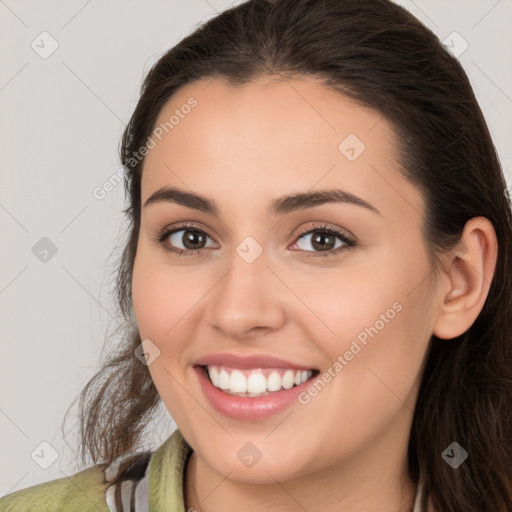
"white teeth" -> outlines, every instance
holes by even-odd
[[[295,370],[287,369],[284,374],[277,371],[265,372],[253,370],[247,378],[241,370],[227,370],[222,367],[213,365],[207,367],[208,374],[213,385],[231,394],[239,394],[252,397],[257,396],[264,396],[272,392],[278,391],[282,389],[289,389],[306,381],[312,376],[312,370]],[[266,378],[265,373],[269,375]]]
[[[266,380],[265,376],[261,373],[252,373],[247,380],[247,391],[251,393],[262,393],[267,391]]]
[[[282,385],[285,389],[289,389],[293,387],[295,376],[294,372],[291,370],[287,370],[282,378]]]
[[[218,387],[222,389],[226,390],[230,388],[230,376],[229,374],[226,370],[222,369],[221,370],[219,374],[218,384],[214,384]]]
[[[218,368],[212,367],[208,369],[210,379],[212,382],[216,387],[220,387],[219,384],[219,373],[217,369]]]
[[[267,381],[266,386],[268,391],[277,391],[281,389],[281,378],[278,372],[274,371],[267,377]]]
[[[237,370],[233,370],[230,377],[230,391],[237,393],[243,393],[247,392],[247,380],[243,373]]]

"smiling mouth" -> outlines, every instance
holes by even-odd
[[[262,368],[247,370],[226,367],[219,365],[197,365],[204,373],[206,377],[213,386],[228,394],[244,397],[255,397],[264,396],[296,387],[316,377],[319,373],[319,369],[300,370],[285,368]]]

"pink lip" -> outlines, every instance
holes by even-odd
[[[298,395],[311,385],[315,379],[315,375],[310,379],[305,382],[286,390],[277,391],[265,396],[257,397],[242,397],[229,394],[219,389],[212,384],[207,374],[207,370],[199,365],[193,368],[197,375],[202,389],[206,397],[214,409],[218,412],[231,418],[249,421],[261,420],[277,414],[298,401]]]
[[[194,364],[198,366],[217,365],[241,369],[270,368],[287,368],[301,370],[316,369],[311,367],[292,363],[275,357],[263,355],[242,356],[226,353],[219,353],[206,356],[199,359]]]

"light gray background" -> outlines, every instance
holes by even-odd
[[[141,80],[156,59],[200,23],[233,3],[213,0],[169,1],[85,0],[45,1],[0,0],[0,36],[2,61],[0,68],[0,152],[2,185],[0,189],[0,220],[2,239],[0,274],[0,303],[2,351],[0,366],[0,495],[77,472],[74,438],[76,423],[69,416],[67,443],[62,439],[60,425],[66,409],[98,367],[107,329],[116,323],[112,318],[112,266],[118,253],[108,258],[124,228],[124,191],[120,184],[101,201],[93,197],[93,190],[111,178],[120,167],[116,153],[122,131],[136,103]],[[427,25],[443,40],[456,30],[470,46],[459,56],[490,126],[510,186],[511,165],[512,85],[511,47],[512,39],[512,0],[403,0],[399,2]],[[30,46],[43,30],[49,32],[60,46],[45,60]],[[148,445],[156,447],[177,427],[163,410]],[[31,250],[45,236],[57,246],[57,253],[44,264]],[[49,443],[59,456],[46,470],[35,462],[47,460],[52,451],[43,442]]]

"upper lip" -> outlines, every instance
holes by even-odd
[[[218,353],[205,356],[198,359],[194,364],[196,366],[201,366],[216,365],[242,369],[271,368],[288,368],[301,370],[316,369],[306,365],[293,363],[282,359],[271,356],[261,354],[261,355],[242,356],[228,353]]]

